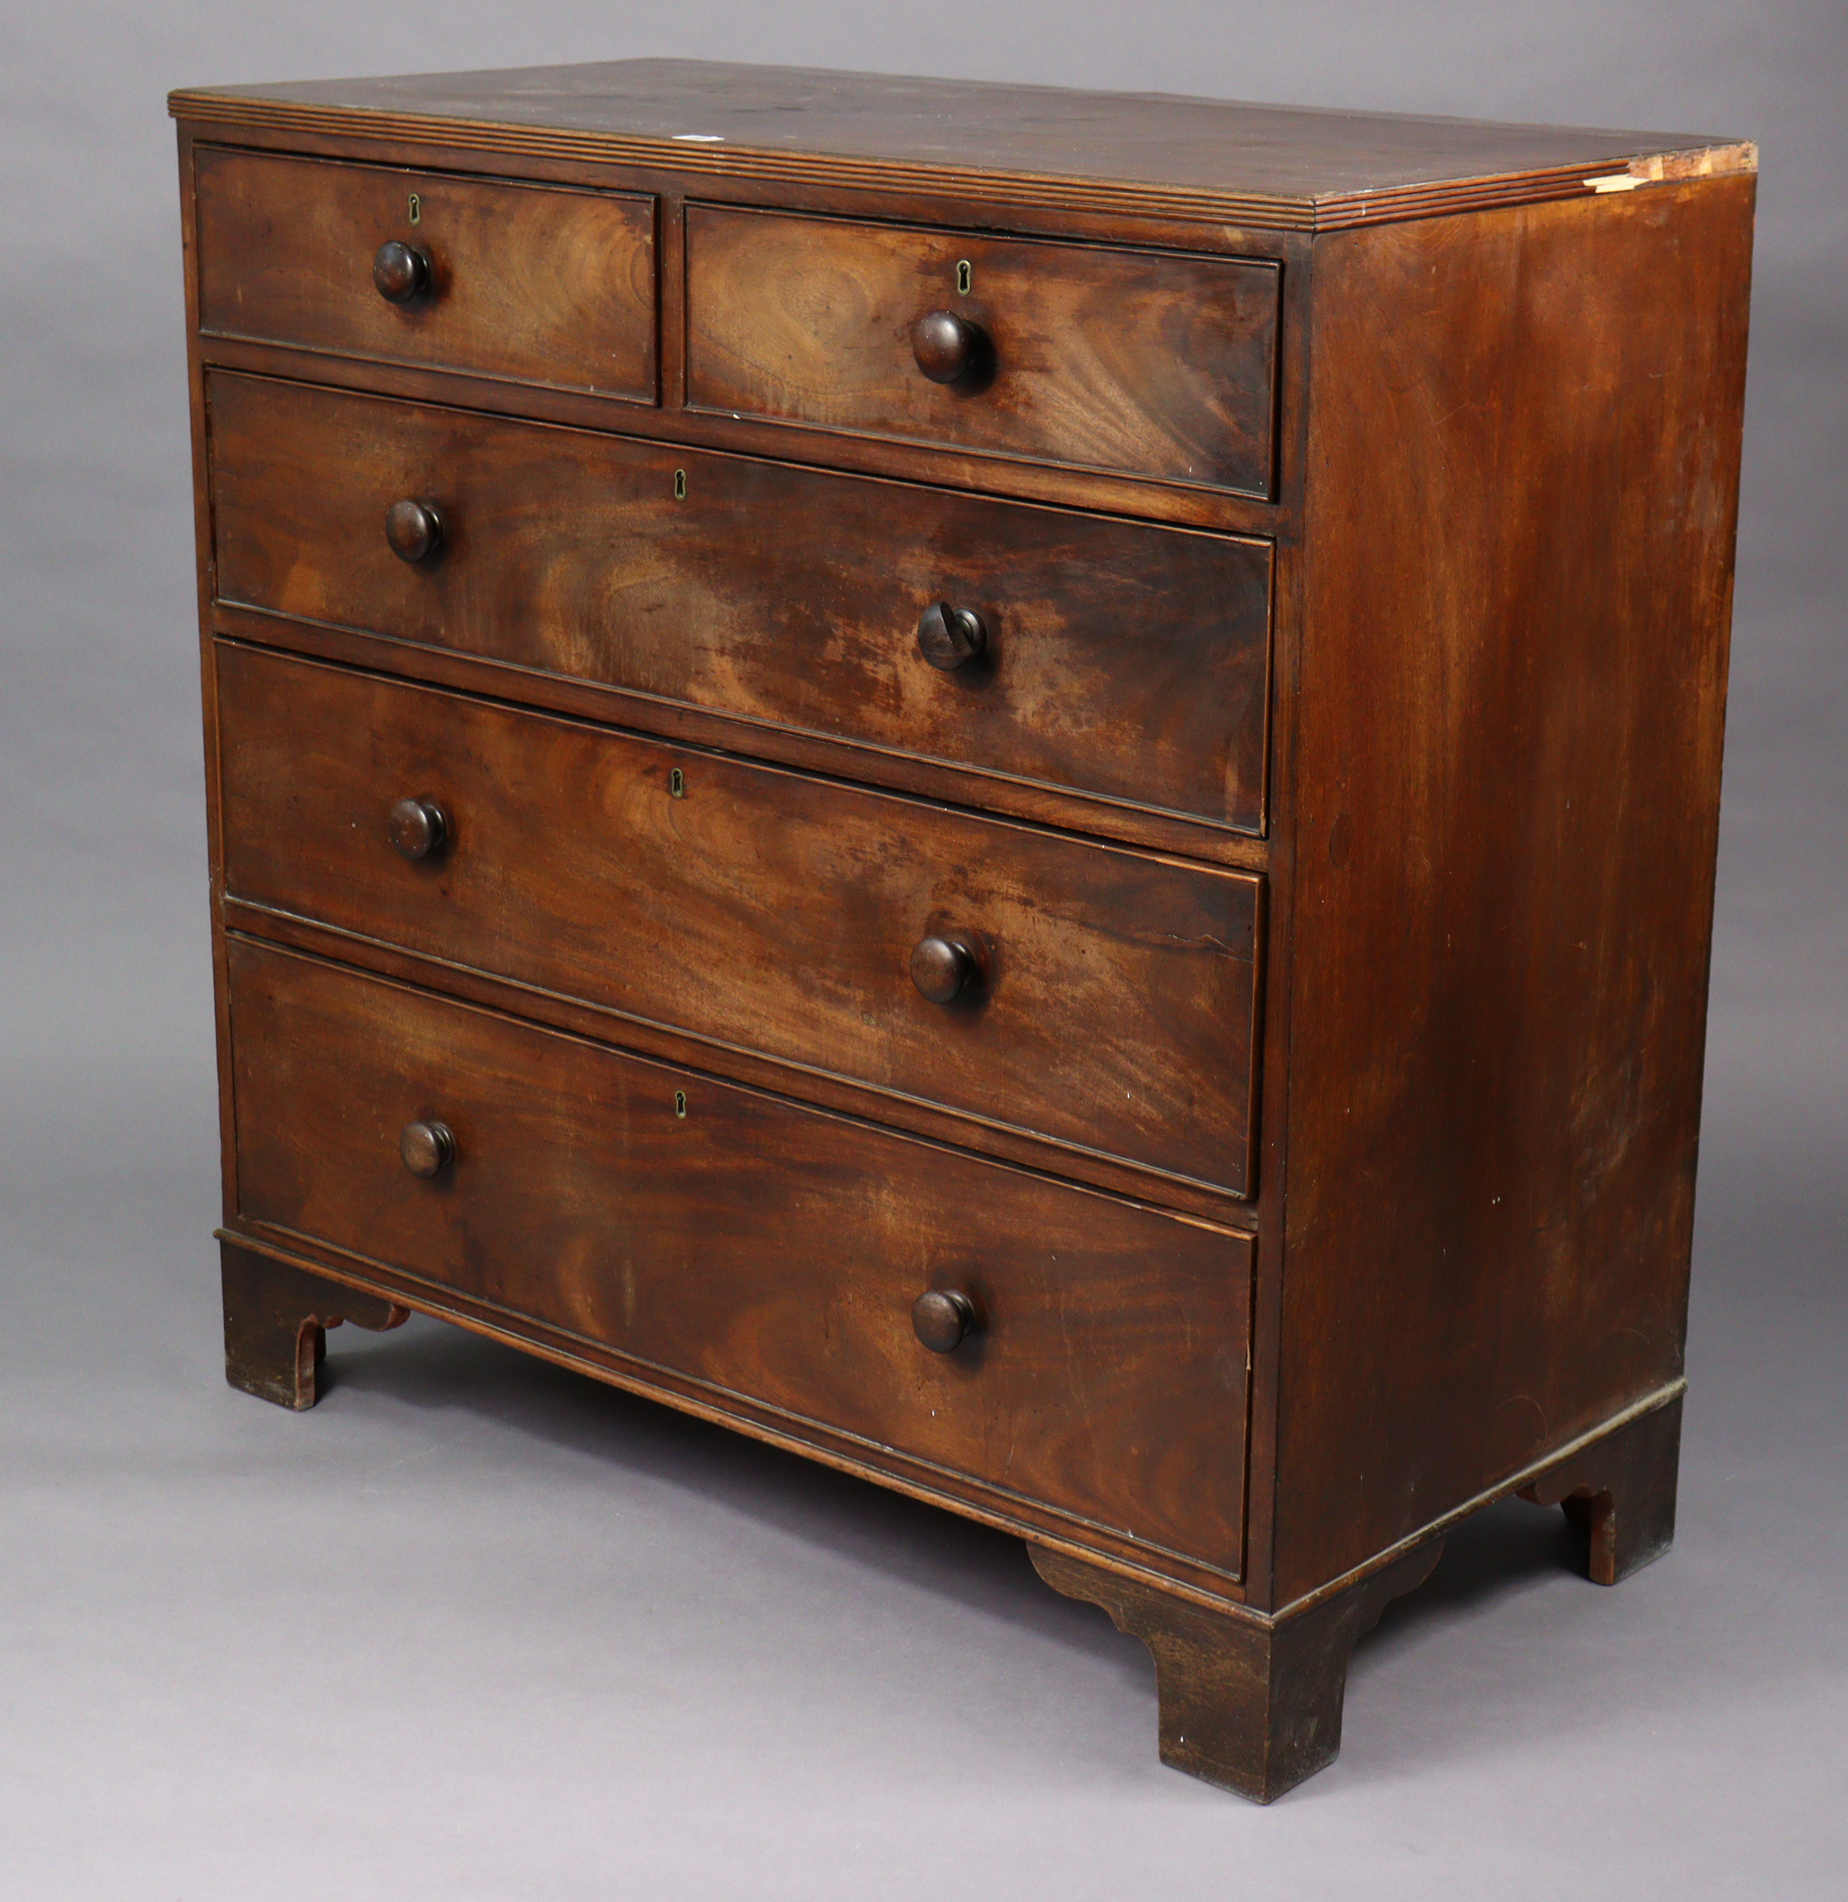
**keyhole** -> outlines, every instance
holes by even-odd
[[[685,782],[683,770],[677,766],[670,770],[669,787],[671,797],[678,799],[684,797],[685,787]]]
[[[958,293],[965,295],[970,293],[972,286],[972,263],[966,259],[956,263],[956,281]]]
[[[684,1119],[687,1114],[687,1096],[683,1090],[677,1090],[674,1094],[674,1112],[677,1119]]]
[[[678,501],[686,499],[687,493],[687,474],[685,469],[676,469],[674,473],[673,490],[674,498]]]
[[[408,210],[409,222],[413,225],[419,224],[421,220],[421,203],[420,194],[416,192],[411,192],[408,199]]]

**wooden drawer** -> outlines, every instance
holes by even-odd
[[[316,1239],[702,1384],[714,1399],[740,1395],[782,1416],[786,1431],[810,1422],[855,1439],[866,1459],[890,1465],[890,1454],[1236,1572],[1240,1565],[1250,1280],[1248,1239],[827,1115],[235,938],[228,946],[240,1213],[246,1221]],[[952,1352],[928,1352],[913,1333],[912,1302],[927,1289],[965,1293],[984,1322]],[[453,1137],[453,1160],[432,1179],[413,1177],[399,1158],[402,1128],[439,1120]]]
[[[687,400],[694,407],[1268,496],[1270,492],[1280,269],[1269,262],[1027,240],[700,205],[687,206]],[[971,367],[955,381],[936,382],[920,368],[913,326],[935,312],[962,323]]]
[[[209,379],[217,585],[220,599],[611,684],[638,693],[1257,831],[1263,823],[1271,545],[409,404],[218,372]],[[918,645],[919,617],[938,601],[978,614],[986,637],[980,655],[948,672],[928,663]],[[406,497],[435,503],[445,539],[432,558],[408,565],[386,543],[386,511]]]
[[[652,402],[657,401],[654,200],[647,196],[527,185],[363,165],[285,158],[206,147],[197,151],[198,305],[201,332]],[[389,302],[374,283],[375,256],[388,241],[415,248],[429,264],[429,287],[403,304]]]
[[[1170,861],[257,650],[222,645],[217,652],[226,894],[513,980],[1063,1145],[1074,1170],[1096,1155],[1239,1193],[1249,1178],[1257,878]],[[910,976],[914,948],[928,937],[961,937],[985,974],[950,1005],[928,1002]],[[448,844],[414,863],[392,848],[386,814],[401,797],[434,800],[447,816]]]

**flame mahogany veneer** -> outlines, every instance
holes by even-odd
[[[1666,1549],[1673,1526],[1757,158],[1734,143],[670,61],[176,93],[187,265],[224,1158],[223,1288],[228,1377],[283,1406],[312,1406],[327,1328],[435,1314],[1019,1534],[1051,1586],[1099,1605],[1155,1657],[1165,1761],[1266,1801],[1336,1754],[1348,1653],[1390,1599],[1428,1576],[1452,1523],[1509,1493],[1564,1508],[1608,1585]]]

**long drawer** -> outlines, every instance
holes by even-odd
[[[289,913],[1060,1144],[1076,1165],[1096,1155],[1240,1194],[1250,1171],[1258,879],[1036,830],[251,648],[221,643],[217,657],[225,878],[228,897]]]
[[[205,336],[244,339],[607,395],[652,404],[657,400],[655,206],[650,196],[516,183],[202,147],[197,154],[196,216],[199,324]]]
[[[1270,493],[1280,270],[1266,261],[1038,241],[705,205],[687,206],[687,401],[706,409],[1263,495]]]
[[[1251,1261],[1248,1239],[646,1061],[235,938],[228,948],[240,1216],[325,1243],[783,1414],[855,1437],[877,1462],[886,1451],[1236,1573],[1240,1557]],[[968,1335],[942,1352],[922,1346],[912,1310],[924,1294],[968,1303]]]
[[[209,377],[217,586],[222,600],[574,676],[705,709],[1207,819],[1249,832],[1262,829],[1272,568],[1269,543],[1159,527],[223,373]],[[958,665],[927,660],[919,629],[938,603],[979,620],[981,649]],[[387,513],[405,499],[436,510],[442,541],[414,564],[392,552]]]

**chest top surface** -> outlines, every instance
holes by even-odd
[[[1664,178],[1756,169],[1752,145],[1700,135],[1511,124],[1235,103],[1156,93],[1138,94],[692,61],[648,59],[551,67],[198,89],[174,93],[171,110],[184,119],[291,125],[305,131],[418,140],[473,130],[462,142],[739,175],[811,176],[895,189],[984,176],[1064,182],[1074,189],[1124,183],[1260,223],[1312,229],[1591,190],[1617,190]]]

